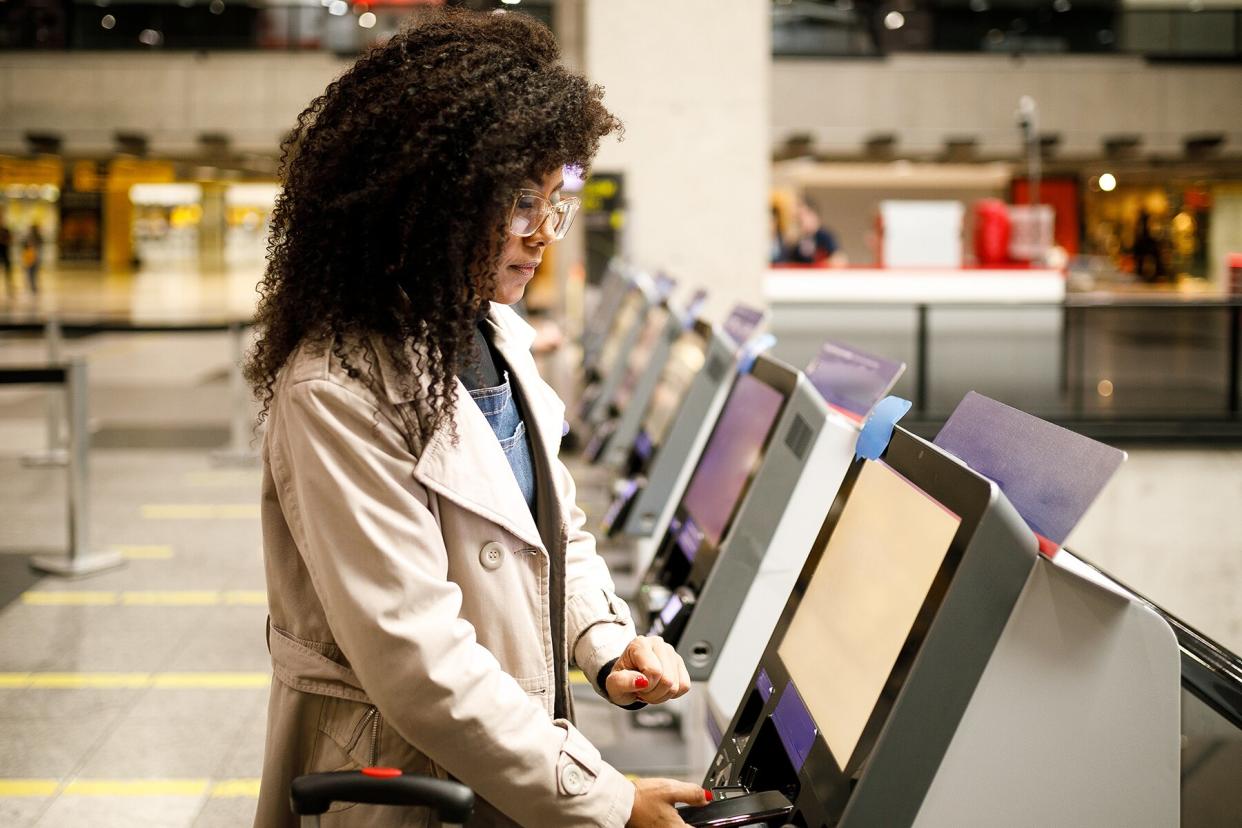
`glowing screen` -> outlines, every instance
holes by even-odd
[[[615,317],[606,340],[602,348],[599,364],[603,370],[610,370],[615,363],[622,343],[627,333],[632,327],[645,306],[645,301],[640,291],[632,289],[626,296],[622,305]]]
[[[780,657],[840,767],[850,760],[960,523],[960,519],[881,462],[866,461],[778,650]]]
[[[701,335],[693,331],[686,331],[672,346],[668,360],[662,372],[643,422],[643,431],[651,443],[657,446],[661,444],[669,426],[691,383],[704,364],[706,343]]]
[[[748,373],[738,378],[703,453],[702,457],[687,488],[683,503],[698,529],[710,542],[718,544],[750,474],[760,458],[766,439],[779,411],[783,398],[781,393]]]
[[[639,337],[627,359],[626,372],[616,394],[615,401],[618,409],[624,409],[629,403],[635,389],[648,364],[669,319],[669,311],[663,307],[657,307],[649,313]]]

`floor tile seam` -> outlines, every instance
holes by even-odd
[[[37,826],[61,797],[67,785],[66,780],[75,779],[81,771],[102,748],[115,732],[119,731],[122,722],[130,708],[118,707],[114,714],[113,720],[87,748],[63,779],[55,794],[47,798],[35,819],[31,822],[31,826]]]

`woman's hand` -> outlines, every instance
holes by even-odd
[[[633,807],[625,828],[672,828],[686,825],[673,805],[678,802],[696,806],[703,805],[711,801],[711,793],[697,785],[668,779],[653,778],[634,780],[635,794]]]
[[[639,636],[632,641],[615,663],[605,682],[605,688],[609,698],[614,704],[625,706],[637,700],[653,704],[658,704],[683,695],[690,690],[691,682],[683,661],[674,648],[657,636]]]

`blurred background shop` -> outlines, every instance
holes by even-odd
[[[566,179],[584,208],[568,237],[548,252],[523,305],[539,331],[544,372],[571,403],[581,392],[579,334],[601,332],[600,287],[614,257],[676,279],[678,301],[706,288],[705,317],[718,321],[739,301],[768,310],[776,357],[804,367],[828,335],[909,366],[893,392],[914,402],[907,424],[931,435],[970,389],[1128,450],[1131,458],[1069,544],[1236,652],[1242,644],[1242,170],[1242,0],[96,0],[0,0],[0,221],[9,234],[7,279],[0,294],[0,368],[82,357],[89,370],[92,543],[124,558],[125,567],[80,583],[30,576],[27,557],[66,545],[67,527],[61,397],[38,386],[0,384],[0,695],[19,692],[24,717],[0,720],[0,824],[87,825],[105,808],[120,824],[235,825],[253,812],[267,678],[253,414],[236,370],[264,266],[282,142],[300,111],[363,51],[430,7],[455,5],[533,15],[554,28],[566,62],[605,87],[606,103],[626,124],[624,141],[605,143],[588,177]],[[202,686],[104,686],[116,675],[184,675],[201,668],[218,672]],[[68,675],[59,690],[5,689],[4,676]],[[172,745],[140,704],[146,693],[184,734]],[[70,787],[73,778],[111,780],[94,800]]]

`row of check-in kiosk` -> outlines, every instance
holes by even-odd
[[[629,596],[642,632],[661,635],[679,650],[696,685],[679,710],[691,767],[717,795],[714,803],[682,814],[689,824],[799,826],[1242,826],[1242,661],[1063,547],[1063,540],[1122,461],[1125,454],[971,393],[932,441],[901,428],[906,403],[888,395],[905,366],[830,340],[802,371],[774,357],[761,310],[738,306],[720,325],[702,317],[702,293],[678,305],[675,284],[617,264],[611,268],[582,341],[586,386],[576,425],[585,459],[605,470],[610,498],[597,516],[602,549],[631,572]]]

